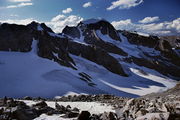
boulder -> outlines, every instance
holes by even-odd
[[[17,104],[14,100],[13,98],[8,98],[6,102],[6,106],[9,107],[15,107]]]
[[[62,113],[65,113],[66,111],[66,107],[62,106],[64,105],[60,105],[57,103],[55,103],[55,109]]]
[[[38,109],[42,108],[47,107],[47,103],[45,101],[41,101],[33,105],[34,108],[38,108]]]
[[[11,117],[12,119],[23,120],[31,120],[39,116],[37,114],[36,111],[36,110],[30,108],[28,109],[24,109],[20,107],[19,107],[11,113]]]
[[[70,111],[71,112],[67,112],[65,116],[68,118],[73,118],[78,117],[79,113],[80,112],[76,112]]]
[[[0,107],[5,106],[7,103],[7,97],[3,97],[5,98],[0,99]]]
[[[112,112],[105,112],[101,115],[100,119],[103,120],[117,120],[118,119],[116,114]]]
[[[0,110],[0,119],[3,120],[13,120],[11,119],[15,120],[13,119],[20,120],[31,120],[37,117],[38,117],[38,115],[36,109],[32,108],[28,106],[23,102],[19,101],[13,101],[13,105],[11,104],[10,106],[9,103],[5,106],[4,107],[4,108]]]
[[[79,109],[75,107],[75,108],[72,109],[73,112],[79,112],[80,110]]]
[[[139,110],[136,114],[137,118],[139,116],[143,116],[147,114],[149,112],[147,110],[143,109]]]
[[[36,109],[37,111],[38,116],[39,115],[44,114],[44,113],[48,115],[59,114],[60,112],[55,110],[55,109],[52,108],[48,106],[44,106],[46,107]]]
[[[146,115],[142,116],[136,118],[136,120],[168,120],[169,116],[169,113],[147,113]],[[175,120],[175,119],[174,118],[174,120]]]
[[[79,114],[78,119],[79,120],[89,120],[90,119],[90,115],[92,115],[87,111],[83,111]]]
[[[100,120],[100,115],[93,114],[90,116],[90,120]]]
[[[172,113],[171,113],[168,118],[167,120],[180,120],[180,114]]]

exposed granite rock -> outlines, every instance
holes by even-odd
[[[144,36],[138,35],[138,34],[126,31],[118,31],[120,32],[125,36],[127,37],[129,43],[139,45],[146,46],[152,48],[156,47],[157,46],[160,39],[156,36],[148,36],[150,37]]]
[[[173,76],[177,77],[177,80],[180,76],[178,73],[180,72],[180,68],[172,64],[171,65],[170,67],[169,64],[166,64],[170,62],[166,59],[161,59],[161,56],[158,57],[158,55],[155,59],[155,57],[151,59],[139,58],[135,57],[131,56],[133,57],[124,58],[124,61],[131,63],[135,63],[135,64],[140,66],[144,66],[148,68],[153,69],[157,71],[166,76],[172,77]]]
[[[120,64],[119,63],[115,58],[111,56],[105,51],[98,47],[94,46],[86,45],[71,41],[69,41],[68,47],[68,51],[72,54],[77,55],[75,56],[80,56],[96,63],[103,66],[107,69],[112,72],[123,76],[127,76],[127,75],[124,71]]]
[[[6,98],[0,100],[1,102],[1,100],[5,102],[4,103],[1,107],[2,107],[0,111],[0,119],[3,120],[9,120],[13,119],[24,120],[31,120],[37,117],[38,117],[38,115],[36,109],[32,108],[28,106],[23,102],[19,101],[16,101],[11,98],[8,98],[4,97]]]
[[[32,33],[31,35],[31,30],[27,27],[23,25],[21,25],[9,24],[5,23],[0,26],[0,51],[14,51],[25,52],[29,52],[31,49],[31,45],[33,38]]]
[[[40,24],[34,21],[32,22],[26,26],[32,30],[36,30],[34,31],[38,30],[38,26],[39,27],[44,31],[54,33],[52,29],[48,27],[43,23]]]
[[[100,116],[100,119],[105,120],[118,120],[117,115],[116,114],[112,112],[107,112],[109,113],[106,112],[104,113]]]
[[[73,65],[74,64],[73,60],[69,55],[67,51],[68,43],[68,39],[52,36],[49,33],[49,32],[54,33],[53,31],[44,24],[43,23],[41,24],[34,22],[32,22],[32,23],[26,26],[22,25],[8,24],[5,23],[0,26],[0,51],[13,51],[26,52],[30,52],[32,49],[32,47],[36,47],[38,48],[36,52],[41,57],[49,59],[59,63],[60,64],[65,66],[74,68]],[[37,45],[38,46],[32,46],[33,41],[36,41]],[[41,31],[37,30],[38,26],[42,27],[43,30]]]
[[[98,22],[87,24],[85,22],[85,24],[82,22],[79,23],[78,26],[79,27],[82,29],[98,30],[100,30],[102,32],[102,34],[106,35],[106,34],[110,36],[112,39],[116,40],[121,41],[121,40],[116,30],[110,23],[105,20],[99,20]]]
[[[64,38],[55,37],[51,36],[47,33],[43,33],[43,35],[41,36],[39,36],[35,39],[38,39],[38,45],[39,51],[38,49],[38,54],[40,57],[47,58],[51,60],[53,60],[64,66],[75,68],[72,66],[76,64],[74,63],[73,59],[69,56],[68,50],[67,52],[68,43],[68,39]]]
[[[108,52],[118,54],[124,56],[125,56],[129,55],[120,48],[111,43],[106,41],[106,40],[101,39],[100,36],[98,36],[95,30],[87,29],[83,32],[83,34],[85,37],[84,36],[84,41],[88,44],[93,44],[91,45],[97,46],[102,49],[103,49]]]
[[[62,33],[63,33],[73,38],[80,38],[80,32],[78,28],[76,27],[71,27],[67,26],[63,29]]]

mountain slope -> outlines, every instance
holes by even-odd
[[[135,97],[147,94],[153,92],[158,92],[173,87],[177,82],[171,79],[174,78],[179,79],[180,68],[178,63],[179,57],[177,53],[167,42],[163,43],[163,41],[157,37],[147,37],[125,31],[117,31],[111,24],[104,20],[87,20],[80,23],[75,27],[65,27],[63,33],[57,34],[45,25],[33,22],[26,26],[10,24],[5,23],[0,25],[0,89],[0,97],[5,95],[14,97],[31,96],[53,97],[57,95],[63,95],[71,91],[76,93],[97,94],[112,94],[120,96]]]

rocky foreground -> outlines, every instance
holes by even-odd
[[[56,115],[61,120],[67,119],[74,120],[78,119],[79,120],[180,120],[180,84],[178,84],[173,88],[168,90],[162,93],[152,94],[148,95],[138,98],[133,99],[129,98],[118,97],[111,95],[71,95],[58,98],[49,100],[51,99],[36,98],[26,97],[22,99],[14,99],[6,97],[0,100],[0,120],[10,120],[14,119],[21,120],[30,120],[34,119],[37,120],[41,119],[42,120],[40,116],[44,115],[48,116],[52,116]],[[100,103],[103,105],[107,105],[112,107],[112,111],[101,110],[104,113],[92,113],[88,111],[81,110],[81,108],[75,107],[68,105],[65,106],[59,103],[61,102],[73,102],[71,103],[82,102],[85,107],[87,103],[95,102]],[[47,102],[54,102],[54,107],[50,106]],[[93,107],[97,108],[98,110],[98,106],[93,106]],[[31,105],[28,103],[33,102]]]
[[[9,98],[5,97],[0,100],[0,120],[54,120],[58,119],[62,120],[66,119],[91,120],[174,120],[180,120],[180,84],[166,92],[148,95],[134,99],[103,94],[114,94],[124,96],[134,97],[141,96],[141,92],[153,91],[153,86],[159,90],[163,88],[170,88],[174,85],[174,81],[169,78],[180,80],[180,42],[179,38],[160,38],[156,36],[145,36],[132,32],[117,30],[107,20],[96,20],[96,23],[90,20],[80,22],[77,26],[71,27],[66,26],[61,33],[57,34],[44,24],[33,22],[25,26],[23,25],[10,24],[4,23],[0,25],[0,64],[2,68],[0,71],[0,95],[15,96],[20,96],[28,94],[33,96],[34,94],[44,96],[60,94],[64,94],[70,91],[79,91],[79,93],[100,94],[104,95],[81,95],[61,97],[57,99],[34,98],[28,97],[17,99]],[[144,88],[139,93],[138,88]],[[124,90],[121,88],[129,88]],[[80,103],[75,107],[76,103]],[[40,88],[39,86],[45,86]]]

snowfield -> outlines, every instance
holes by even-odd
[[[65,95],[69,93],[69,92],[73,92],[78,94],[82,93],[87,94],[113,94],[118,96],[129,97],[136,97],[144,95],[153,92],[159,92],[175,86],[176,82],[173,80],[168,78],[153,70],[133,64],[126,63],[120,61],[121,65],[129,75],[129,77],[123,77],[116,74],[110,72],[102,66],[98,65],[79,56],[71,55],[75,62],[78,70],[74,70],[70,68],[64,67],[53,61],[46,59],[41,58],[37,56],[37,41],[33,39],[32,51],[27,53],[15,52],[0,52],[0,97],[3,97],[5,95],[11,97],[16,97],[31,96],[35,97],[39,96],[44,97],[52,97]],[[96,33],[100,38],[105,39],[109,42],[115,44],[120,47],[129,54],[139,57],[143,55],[142,50],[149,52],[153,52],[147,48],[136,48],[135,45],[130,45],[127,41],[125,37],[120,34],[122,42],[114,41],[110,39],[110,37],[106,35],[104,36],[99,32],[101,31],[96,31]],[[91,83],[95,84],[95,86],[89,86],[88,83],[80,79],[79,73],[83,72],[92,77],[90,84]],[[120,59],[123,57],[116,54],[110,54],[114,57]],[[154,51],[154,54],[159,54],[158,51]],[[81,40],[77,40],[80,42],[83,38],[81,35]],[[136,51],[136,53],[133,52]]]
[[[33,119],[36,120],[73,120],[75,118],[70,119],[72,118],[62,118],[61,115],[55,115],[49,116],[45,114],[41,114],[43,115],[40,115],[40,117]]]
[[[92,114],[100,114],[106,112],[115,112],[115,111],[112,106],[105,104],[97,102],[56,102],[60,105],[62,105],[66,107],[68,105],[69,105],[73,108],[76,108],[80,109],[80,113],[82,111],[88,111]],[[56,114],[55,114],[51,116],[44,114],[41,115],[37,118],[33,119],[36,120],[72,120],[75,118],[70,119],[72,118],[62,118],[63,114],[60,115]],[[20,100],[24,102],[29,106],[31,106],[37,103],[38,103],[38,101],[26,100]],[[55,108],[55,102],[53,101],[46,101],[47,105],[50,107]]]
[[[112,106],[108,105],[104,103],[94,102],[56,102],[60,105],[62,105],[66,107],[68,105],[69,105],[73,108],[75,107],[79,109],[81,110],[79,111],[88,111],[92,114],[98,114],[106,112],[115,112],[115,111]],[[26,100],[21,100],[24,102],[29,106],[31,106],[37,103],[38,103],[38,101]],[[53,101],[46,101],[47,105],[50,107],[55,108],[55,102]]]

